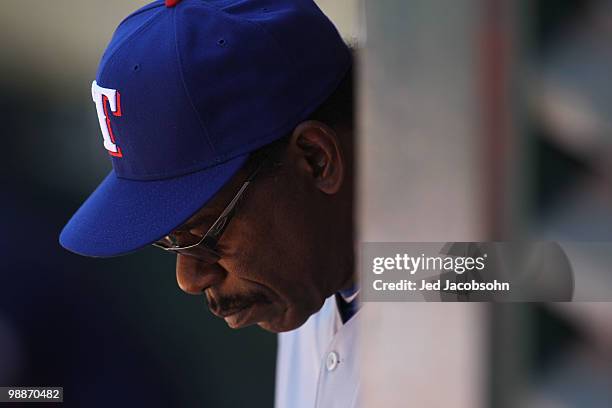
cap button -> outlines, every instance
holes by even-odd
[[[173,7],[177,5],[181,0],[165,0],[165,6],[168,7]]]

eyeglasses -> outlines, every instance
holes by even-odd
[[[189,232],[180,232],[172,233],[153,243],[152,245],[169,252],[196,257],[208,263],[215,263],[222,257],[216,249],[217,244],[235,213],[236,206],[242,197],[247,188],[252,182],[267,161],[265,157],[246,180],[230,202],[225,208],[217,219],[208,230],[204,236],[200,237]]]

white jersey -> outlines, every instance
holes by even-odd
[[[279,334],[276,375],[275,408],[353,408],[358,407],[359,375],[357,352],[357,337],[359,310],[343,326],[334,295],[325,300],[321,309],[310,317],[301,327],[292,331]]]

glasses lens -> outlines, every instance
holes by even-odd
[[[201,237],[192,234],[188,232],[178,232],[167,236],[156,242],[160,246],[171,249],[174,248],[178,249],[191,246],[196,244],[200,242]]]
[[[205,261],[214,263],[220,259],[220,255],[213,249],[209,245],[212,243],[205,240],[201,243],[202,238],[193,234],[185,233],[178,233],[166,236],[159,240],[153,243],[154,246],[184,255],[195,257]]]

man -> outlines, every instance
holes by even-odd
[[[92,91],[106,150],[110,155],[114,169],[68,222],[59,239],[68,250],[87,256],[117,256],[151,244],[177,255],[176,273],[179,286],[187,293],[205,296],[211,311],[235,329],[253,324],[279,334],[276,407],[350,407],[356,405],[357,369],[354,356],[356,319],[350,319],[356,310],[352,229],[352,148],[353,130],[351,53],[332,24],[311,0],[216,0],[169,0],[151,3],[129,16],[119,25],[100,63]]]

